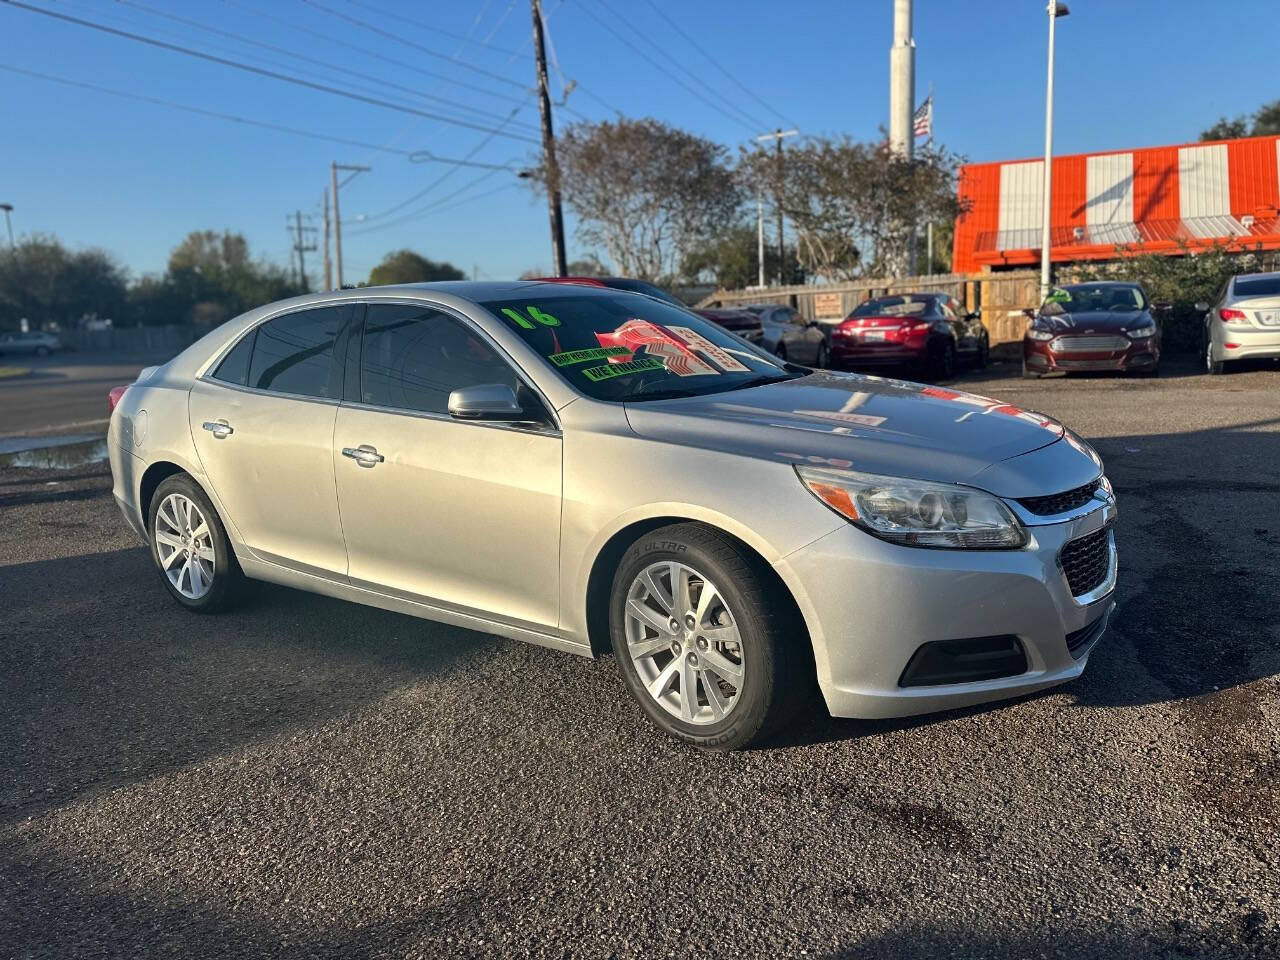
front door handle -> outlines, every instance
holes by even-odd
[[[234,429],[224,420],[221,419],[213,421],[205,421],[202,425],[204,429],[211,432],[216,439],[224,439],[234,433]]]
[[[385,457],[377,452],[375,447],[365,444],[355,448],[347,447],[342,448],[342,455],[355,460],[360,466],[370,468],[384,461]]]

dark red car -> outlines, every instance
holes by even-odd
[[[874,298],[864,302],[831,331],[830,359],[832,368],[871,367],[904,367],[942,380],[952,376],[959,361],[968,361],[979,367],[985,367],[989,352],[989,336],[977,314],[966,311],[956,299],[944,293],[912,293]]]
[[[703,308],[694,310],[694,313],[751,342],[758,345],[764,337],[763,325],[759,315],[746,310],[727,308]]]
[[[1031,378],[1054,372],[1092,371],[1131,371],[1150,376],[1158,375],[1162,335],[1152,306],[1140,284],[1127,282],[1108,281],[1065,285],[1054,288],[1032,320],[1023,338],[1023,376]]]

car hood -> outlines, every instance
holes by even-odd
[[[1040,315],[1039,322],[1057,334],[1114,334],[1149,324],[1152,318],[1148,311],[1129,312],[1119,311],[1083,311],[1053,315]]]
[[[991,399],[948,389],[870,376],[816,372],[802,378],[759,387],[692,398],[629,404],[625,408],[632,429],[641,437],[790,463],[809,463],[876,474],[960,483],[974,483],[1002,496],[1016,497],[1056,492],[1091,481],[1101,470],[1095,453],[1051,418]],[[1025,455],[1052,445],[1064,447],[1031,462]]]

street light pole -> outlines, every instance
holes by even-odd
[[[1051,201],[1052,189],[1052,151],[1053,129],[1055,27],[1057,18],[1069,15],[1068,6],[1059,0],[1050,0],[1047,7],[1048,21],[1048,58],[1045,127],[1045,149],[1043,177],[1040,302],[1047,297],[1050,287]]]
[[[756,142],[776,141],[775,199],[777,219],[779,260],[778,265],[778,283],[782,284],[785,268],[785,255],[781,196],[783,169],[783,146],[782,142],[784,138],[797,135],[799,131],[795,129],[787,131],[779,129],[772,133],[755,137]]]
[[[567,276],[567,269],[559,172],[555,150],[555,143],[545,55],[543,20],[540,0],[531,0],[534,48],[535,52],[545,176],[545,184],[547,191],[552,247],[553,269],[557,277]]]
[[[6,203],[0,203],[0,210],[4,211],[11,252],[16,250],[11,222],[11,213],[14,209],[12,204]]]

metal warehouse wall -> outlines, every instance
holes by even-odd
[[[1187,247],[1195,251],[1219,242],[1244,248],[1280,249],[1280,137],[1272,136],[1216,142],[1053,157],[1050,246],[1052,261],[1115,259],[1122,251],[1176,253]],[[1024,160],[963,166],[960,174],[959,199],[969,210],[959,219],[955,233],[953,267],[958,272],[1033,265],[1040,259],[1044,160]]]

